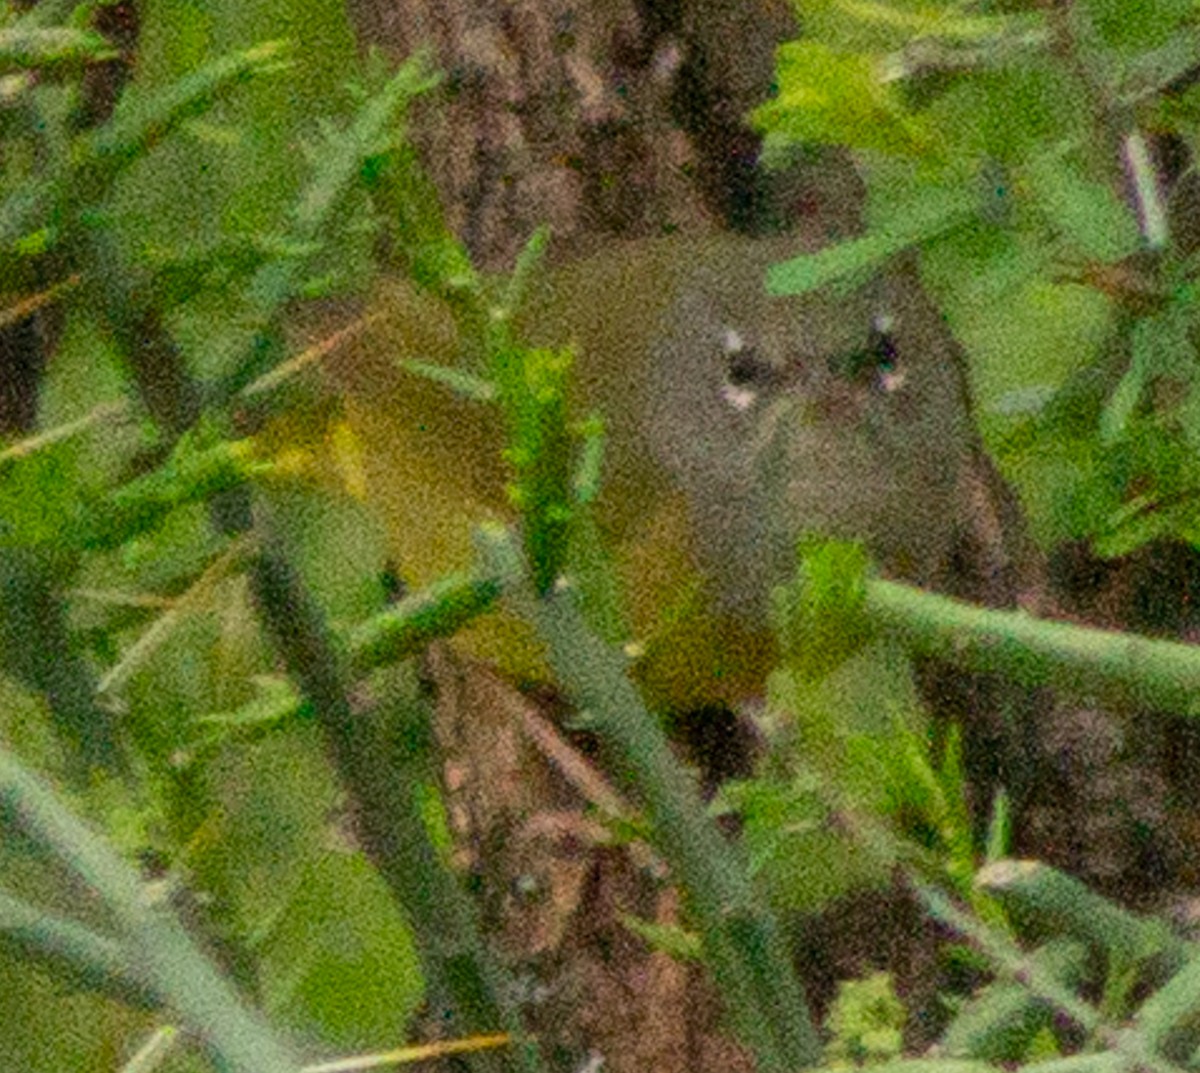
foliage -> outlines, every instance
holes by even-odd
[[[967,348],[988,440],[1022,493],[1043,541],[1090,537],[1103,552],[1118,555],[1159,537],[1194,538],[1197,475],[1193,464],[1197,383],[1194,360],[1196,212],[1192,177],[1171,175],[1165,152],[1173,141],[1195,145],[1196,14],[1188,2],[1117,5],[1100,0],[1071,4],[848,3],[826,0],[803,4],[804,38],[779,51],[779,94],[757,113],[769,141],[823,143],[852,148],[868,180],[868,237],[775,271],[775,287],[805,289],[846,273],[862,273],[907,247],[920,246],[923,273]]]
[[[421,179],[393,118],[430,80],[416,59],[373,89],[344,128],[324,130],[308,176],[271,205],[254,201],[250,183],[229,193],[234,215],[219,226],[190,213],[185,197],[164,217],[202,237],[199,249],[145,220],[131,190],[179,183],[179,140],[195,136],[214,159],[241,143],[240,122],[222,139],[200,120],[251,75],[283,75],[275,45],[222,56],[161,81],[152,20],[143,82],[102,126],[76,132],[70,82],[53,128],[32,121],[15,132],[8,186],[4,256],[25,288],[49,277],[50,292],[13,295],[34,311],[68,291],[81,345],[62,359],[94,378],[96,353],[111,364],[109,405],[10,448],[6,669],[47,706],[63,754],[42,745],[45,766],[74,786],[80,805],[164,875],[164,891],[196,914],[193,926],[218,953],[222,974],[188,942],[170,908],[138,918],[146,882],[13,760],[4,797],[41,858],[73,867],[127,927],[114,940],[66,917],[60,921],[14,900],[10,907],[9,944],[76,986],[177,1014],[188,1036],[224,1068],[291,1067],[291,1047],[269,1032],[236,991],[255,993],[272,1015],[327,1044],[364,1045],[388,1023],[403,1026],[420,996],[412,948],[373,888],[383,879],[411,925],[427,999],[469,1034],[505,1029],[510,1047],[486,1066],[535,1066],[471,911],[429,830],[430,713],[410,667],[373,668],[407,655],[421,638],[451,631],[496,598],[488,576],[385,610],[381,551],[344,492],[303,480],[273,431],[240,439],[234,429],[260,429],[286,403],[313,406],[290,378],[301,362],[280,365],[284,307],[313,290],[314,272],[329,248],[355,249],[355,231],[341,214],[363,191],[399,212],[395,254],[426,287],[444,295],[488,357],[509,430],[514,492],[538,600],[544,602],[563,565],[573,504],[587,502],[586,433],[566,426],[563,357],[523,348],[506,330],[507,312],[520,298],[520,269],[499,312],[435,213],[411,217]],[[761,1011],[792,975],[768,913],[756,907],[743,870],[708,821],[692,786],[611,656],[597,657],[624,686],[611,728],[628,757],[647,758],[640,773],[658,822],[653,836],[684,877],[704,940],[740,1029],[772,1069],[806,1064],[817,1053],[798,986],[774,1018]],[[374,868],[350,850],[332,856],[320,849],[334,795],[331,773],[354,803],[356,836]],[[70,628],[71,584],[86,577],[101,593],[84,636]],[[132,415],[146,423],[142,442],[105,441],[106,424]],[[168,594],[149,613],[108,595],[117,586]],[[295,689],[269,685],[266,640],[275,650]],[[349,693],[350,676],[373,671],[367,708]],[[16,88],[37,110],[50,90],[32,77]],[[41,141],[59,138],[65,150],[43,171]],[[370,987],[390,956],[399,988]],[[361,934],[329,909],[333,899],[363,920]],[[573,625],[570,644],[581,652],[594,642]],[[286,757],[282,782],[270,778],[273,756]],[[89,456],[117,447],[98,472]],[[94,681],[92,659],[110,669]],[[615,697],[605,683],[599,711]]]
[[[4,615],[5,739],[73,789],[71,801],[142,867],[106,895],[108,910],[137,912],[155,883],[219,957],[225,982],[202,981],[212,965],[181,942],[109,934],[109,921],[80,905],[56,860],[73,867],[100,845],[84,830],[35,852],[19,840],[4,841],[6,1017],[31,1031],[8,1036],[4,1059],[23,1068],[95,1068],[109,1050],[127,1051],[154,1022],[78,992],[97,991],[144,1010],[167,1003],[193,1039],[234,1068],[294,1068],[290,1044],[257,1026],[258,1040],[235,1026],[244,1009],[229,987],[255,992],[274,1021],[328,1048],[391,1044],[421,1001],[423,983],[409,925],[361,852],[348,845],[331,850],[327,833],[339,792],[293,685],[278,680],[240,576],[255,558],[254,543],[209,522],[208,502],[236,499],[257,481],[286,525],[304,525],[308,572],[332,613],[361,615],[380,606],[379,542],[344,539],[355,505],[289,476],[266,442],[233,432],[231,401],[262,371],[285,304],[312,290],[321,252],[336,233],[347,251],[356,243],[344,205],[361,198],[359,168],[396,139],[396,114],[430,79],[418,62],[375,84],[357,117],[329,123],[320,146],[304,107],[284,122],[283,100],[303,101],[320,66],[337,60],[330,48],[289,58],[278,43],[233,49],[231,11],[178,37],[183,10],[145,12],[138,78],[108,122],[90,128],[83,120],[83,73],[89,64],[113,59],[106,41],[85,29],[91,7],[83,6],[60,28],[48,3],[23,16],[5,8],[0,273],[7,331],[56,304],[67,311],[41,392],[38,434],[9,443],[2,459]],[[313,141],[312,170],[281,184],[249,161],[294,161],[263,138]],[[147,984],[141,952],[157,944],[181,971],[201,972],[191,983]],[[215,174],[232,181],[227,198],[195,200]],[[64,995],[12,959],[46,963]],[[297,399],[294,382],[285,376],[274,391]],[[337,540],[337,556],[319,548],[321,538]],[[201,393],[214,402],[198,421]],[[137,950],[135,981],[124,962]],[[250,123],[255,108],[271,122]],[[196,1068],[181,1052],[176,1067]]]
[[[783,294],[863,279],[891,259],[918,250],[923,275],[965,347],[989,445],[1021,492],[1043,544],[1086,538],[1102,554],[1118,556],[1164,536],[1195,543],[1194,412],[1199,384],[1195,359],[1195,176],[1171,169],[1170,146],[1196,146],[1194,95],[1198,29],[1195,5],[866,3],[832,1],[800,4],[804,37],[779,50],[777,95],[756,113],[772,155],[786,162],[788,146],[822,144],[850,151],[868,187],[866,235],[772,270],[768,286]],[[1123,701],[1152,695],[1172,710],[1193,712],[1195,657],[1186,645],[1137,656],[1136,639],[1071,630],[965,607],[908,605],[900,589],[844,574],[834,587],[823,573],[834,560],[828,552],[803,563],[810,594],[784,596],[785,651],[800,653],[778,678],[809,775],[741,791],[750,843],[768,848],[774,889],[799,900],[851,889],[855,854],[821,854],[813,874],[794,863],[817,836],[850,829],[881,877],[899,856],[918,871],[929,866],[903,839],[937,847],[936,881],[970,899],[987,926],[947,913],[1000,967],[1000,978],[964,1006],[944,1038],[950,1054],[1011,1063],[1061,1055],[1102,1037],[1106,1019],[1132,1016],[1139,987],[1157,987],[1155,953],[1131,971],[1116,952],[1117,935],[1152,934],[1155,926],[1109,921],[1100,969],[1082,940],[1110,912],[1048,871],[1036,872],[1037,905],[1059,922],[1025,962],[1004,935],[1031,929],[1030,907],[973,873],[971,842],[953,781],[937,775],[924,750],[905,748],[921,727],[887,720],[888,705],[864,683],[879,679],[881,663],[870,658],[870,637],[1019,681]],[[875,756],[868,779],[856,778],[849,746],[867,711],[876,719],[860,753]],[[1126,1037],[1109,1053],[1122,1064],[1143,1044]],[[1078,1002],[1102,994],[1100,1015]],[[1138,680],[1135,693],[1121,684],[1126,669]],[[1054,1011],[1075,1021],[1066,1032]]]
[[[842,982],[827,1022],[832,1036],[826,1050],[827,1062],[831,1068],[851,1068],[855,1066],[878,1064],[889,1059],[896,1059],[902,1052],[902,1035],[906,1011],[896,995],[890,977],[885,973],[878,973],[861,980]]]
[[[447,858],[430,713],[412,657],[504,600],[537,626],[553,669],[643,811],[626,824],[665,861],[687,897],[684,927],[629,920],[643,940],[710,967],[735,1028],[766,1071],[815,1065],[821,1052],[779,923],[905,876],[934,917],[968,941],[986,986],[941,998],[959,1006],[944,1037],[943,1073],[1046,1058],[1149,1068],[1191,1061],[1199,991],[1196,953],[1159,922],[1131,915],[1050,870],[1003,861],[978,874],[956,738],[935,755],[901,647],[947,646],[968,659],[983,651],[1064,682],[1104,674],[1131,690],[1155,672],[1174,698],[1187,654],[1162,644],[1139,648],[1133,670],[1093,634],[1040,634],[1006,620],[977,621],[871,578],[860,548],[812,542],[776,603],[782,662],[772,681],[763,775],[726,786],[710,811],[629,679],[593,514],[603,426],[569,411],[570,354],[525,347],[511,321],[545,240],[537,235],[505,288],[482,279],[447,226],[402,128],[405,106],[435,80],[419,58],[388,75],[368,62],[351,88],[337,82],[352,60],[341,4],[147,7],[138,78],[106,122],[85,121],[83,72],[115,55],[87,25],[94,4],[0,11],[0,331],[66,315],[33,415],[0,452],[0,665],[4,747],[0,751],[0,956],[8,983],[0,1007],[12,1023],[35,1026],[4,1057],[22,1069],[95,1068],[148,1034],[147,1052],[173,1048],[169,1068],[296,1069],[298,1051],[390,1047],[424,1004],[458,1033],[472,1067],[537,1069],[540,1057],[520,1032],[506,981]],[[987,5],[822,2],[805,4],[806,38],[780,52],[780,94],[759,116],[773,138],[850,146],[870,176],[872,229],[865,238],[774,274],[774,285],[795,290],[862,273],[915,245],[971,353],[992,439],[1035,503],[1043,536],[1091,535],[1115,552],[1164,533],[1191,535],[1192,277],[1185,218],[1159,202],[1142,134],[1192,136],[1193,5]],[[477,370],[453,377],[416,367],[497,408],[519,531],[483,529],[477,569],[397,597],[338,408],[303,380],[309,358],[288,356],[284,319],[298,300],[360,287],[375,269],[372,250],[447,305]],[[884,976],[845,986],[830,1016],[828,1062],[896,1066],[906,1012]],[[276,18],[323,27],[320,49],[255,43]],[[738,811],[743,843],[722,838],[712,812]],[[1126,160],[1137,214],[1126,207],[1118,160]]]

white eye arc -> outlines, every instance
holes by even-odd
[[[741,333],[731,326],[725,325],[722,334],[722,349],[725,362],[725,381],[721,388],[721,396],[730,407],[741,414],[757,404],[762,371],[759,367],[760,363],[753,348],[749,346]]]
[[[907,374],[902,363],[898,362],[895,351],[895,342],[892,337],[896,324],[895,318],[888,312],[878,313],[873,319],[872,326],[873,346],[879,360],[877,376],[877,386],[884,394],[891,394],[903,388],[906,384]]]
[[[737,412],[745,412],[754,406],[758,400],[758,392],[744,387],[727,383],[722,386],[721,391],[722,398]]]

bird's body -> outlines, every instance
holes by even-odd
[[[530,292],[517,329],[535,344],[574,347],[577,412],[600,412],[607,428],[603,490],[596,514],[624,591],[631,633],[649,644],[643,677],[672,706],[733,699],[761,675],[767,652],[765,624],[770,586],[788,577],[797,537],[805,530],[863,540],[888,573],[924,584],[937,584],[963,525],[964,486],[976,451],[966,392],[953,338],[909,271],[898,270],[852,291],[775,299],[765,292],[765,270],[799,251],[796,242],[719,236],[623,244],[546,275]],[[446,388],[396,370],[390,359],[456,360],[455,335],[446,309],[398,285],[380,291],[383,323],[361,340],[350,360],[348,405],[368,454],[368,473],[389,524],[401,568],[418,584],[470,563],[469,524],[506,509],[498,418],[487,406],[454,399]]]

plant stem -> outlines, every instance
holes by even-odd
[[[877,626],[908,649],[972,671],[995,672],[1026,686],[1048,685],[1061,692],[1102,704],[1129,705],[1200,716],[1200,646],[1151,639],[1123,632],[1096,629],[1034,618],[1026,613],[988,609],[893,582],[874,579],[867,585],[866,612]]]
[[[644,805],[654,844],[685,893],[703,940],[705,954],[739,1035],[757,1057],[764,1073],[793,1073],[820,1062],[821,1050],[801,985],[793,969],[773,915],[756,901],[745,864],[707,815],[696,785],[674,756],[662,729],[643,705],[619,652],[590,631],[569,589],[555,588],[539,599],[512,583],[505,590],[514,593],[545,639],[556,676],[572,696],[587,725],[610,750],[620,779]],[[520,576],[520,553],[506,532],[488,546],[506,580]]]
[[[116,941],[98,934],[85,926],[28,903],[4,891],[0,891],[0,944],[18,957],[38,963],[69,987],[88,989],[141,1009],[159,1009],[163,1001],[134,966]]]
[[[17,823],[27,834],[98,893],[120,929],[129,960],[151,989],[165,1000],[225,1068],[240,1073],[296,1073],[301,1064],[244,1003],[218,969],[201,954],[165,902],[150,899],[140,877],[107,843],[76,818],[41,780],[26,770],[10,753],[0,749],[0,803],[9,821]]]
[[[359,836],[366,852],[410,918],[421,953],[426,982],[435,1001],[453,1012],[456,1030],[466,1035],[486,1035],[501,1029],[518,1041],[522,1033],[516,1014],[502,1001],[498,974],[481,939],[469,903],[433,847],[418,798],[420,752],[412,746],[414,712],[376,705],[370,710],[356,710],[344,685],[339,657],[320,612],[286,557],[270,538],[270,525],[259,519],[263,550],[252,568],[252,582],[260,612],[289,671],[313,709],[327,741],[337,774],[353,800]],[[535,1049],[521,1042],[514,1055],[504,1052],[480,1052],[466,1058],[470,1065],[481,1070],[538,1069]]]

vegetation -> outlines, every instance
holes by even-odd
[[[734,1033],[764,1072],[848,1065],[952,1073],[1037,1064],[1049,1072],[1193,1066],[1200,954],[1160,918],[1123,907],[1043,863],[1010,861],[1005,798],[996,800],[986,847],[975,836],[958,738],[934,746],[907,656],[930,655],[1062,694],[1196,714],[1199,658],[1190,646],[987,611],[875,578],[858,547],[805,544],[794,583],[776,593],[780,664],[771,681],[761,770],[723,785],[710,803],[639,696],[598,603],[594,506],[602,426],[569,410],[570,354],[526,347],[513,322],[546,240],[535,234],[508,281],[483,279],[444,222],[405,131],[406,111],[439,77],[419,55],[393,71],[355,58],[337,4],[295,3],[321,47],[240,39],[280,14],[147,5],[136,80],[100,121],[85,108],[86,72],[115,61],[111,42],[90,28],[101,4],[44,3],[0,8],[0,330],[13,354],[21,332],[55,336],[54,361],[27,380],[36,408],[9,399],[0,464],[0,822],[0,937],[8,1066],[27,1069],[334,1070],[455,1053],[471,1067],[538,1069],[552,1061],[524,1031],[512,964],[497,953],[455,862],[454,831],[420,653],[502,604],[531,625],[619,791],[589,791],[607,845],[635,846],[684,893],[679,923],[628,921],[643,943],[708,969]],[[1043,546],[1083,539],[1112,557],[1166,538],[1195,544],[1195,222],[1186,174],[1165,194],[1152,145],[1195,145],[1198,18],[1192,3],[805,3],[803,39],[780,50],[778,94],[756,116],[779,160],[822,143],[856,150],[868,184],[867,236],[774,269],[769,282],[781,292],[840,285],[919,247],[924,278],[966,345],[987,443],[1022,493]],[[447,305],[480,366],[444,386],[492,407],[504,434],[515,525],[480,524],[476,569],[397,596],[380,524],[362,495],[358,446],[335,402],[306,376],[323,351],[292,353],[288,326],[303,302],[366,289],[381,257]],[[907,891],[942,932],[934,993],[921,1010],[884,975],[846,983],[820,1027],[792,944],[809,919],[854,892]],[[935,1023],[938,1049],[905,1058],[904,1035],[918,1015]],[[442,1037],[428,1049],[397,1049],[419,1016]],[[721,834],[727,812],[739,816],[739,839]]]

